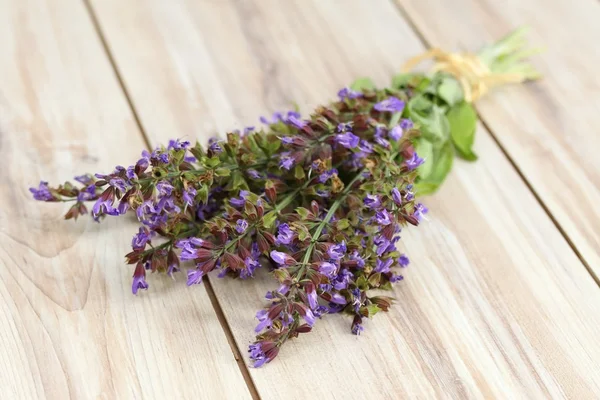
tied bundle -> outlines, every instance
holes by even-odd
[[[251,279],[258,268],[268,269],[277,283],[265,295],[268,305],[257,313],[256,341],[248,349],[255,367],[275,359],[283,344],[302,333],[310,332],[317,319],[333,312],[351,316],[351,333],[361,334],[364,319],[386,310],[392,305],[392,297],[371,294],[373,289],[391,290],[392,284],[403,279],[401,272],[410,259],[395,248],[402,228],[422,221],[428,209],[415,198],[436,190],[449,173],[455,153],[469,161],[476,158],[472,150],[477,115],[468,102],[494,84],[537,78],[537,73],[525,60],[523,30],[518,30],[474,56],[433,51],[408,62],[414,65],[429,55],[437,59],[433,74],[405,73],[395,76],[390,88],[378,89],[365,77],[338,92],[338,101],[318,108],[305,119],[296,110],[261,119],[265,129],[246,128],[241,132],[228,132],[225,140],[211,139],[206,146],[175,139],[151,152],[143,151],[140,160],[127,168],[119,166],[110,174],[87,174],[75,177],[76,184],[68,182],[52,188],[45,181],[31,191],[36,199],[48,202],[74,202],[64,217],[72,220],[89,211],[85,203],[92,202],[91,215],[96,222],[106,217],[135,213],[140,223],[139,231],[133,238],[126,261],[134,266],[132,292],[150,288],[146,278],[150,272],[175,276],[185,265],[188,285],[199,284],[209,272],[217,270],[219,277]]]

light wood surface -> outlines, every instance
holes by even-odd
[[[534,63],[545,78],[534,85],[516,86],[500,90],[479,102],[477,107],[483,119],[493,131],[498,140],[572,242],[596,277],[600,277],[600,159],[600,136],[596,133],[600,124],[600,82],[598,75],[600,28],[600,3],[596,0],[580,0],[575,2],[567,0],[504,0],[456,0],[452,1],[426,0],[396,0],[401,4],[429,44],[447,49],[473,50],[519,26],[526,25],[531,27],[528,37],[532,43],[544,48],[544,52],[534,58]]]
[[[26,188],[43,178],[56,183],[69,179],[77,172],[110,171],[115,165],[131,162],[139,155],[144,143],[83,3],[76,1],[17,1],[1,0],[0,8],[0,158],[3,167],[0,176],[0,399],[189,398],[250,398],[249,392],[205,289],[181,290],[182,282],[174,283],[150,277],[152,296],[131,294],[131,268],[122,260],[137,226],[132,220],[109,220],[98,226],[87,218],[76,223],[61,220],[68,206],[35,202]]]
[[[405,281],[396,288],[397,303],[390,314],[377,315],[360,338],[349,334],[349,322],[340,316],[329,316],[319,322],[314,332],[285,346],[275,362],[262,369],[249,371],[262,399],[322,397],[416,398],[594,398],[600,396],[600,373],[596,367],[600,354],[597,338],[600,333],[600,291],[586,269],[487,132],[480,127],[476,150],[481,156],[477,164],[457,163],[453,174],[440,193],[426,201],[432,210],[430,222],[406,231],[403,242],[412,259]],[[361,75],[369,75],[384,85],[405,59],[423,50],[421,43],[390,1],[369,1],[192,1],[93,0],[93,5],[112,54],[146,132],[154,144],[176,137],[206,138],[221,131],[255,123],[259,114],[288,107],[294,99],[304,111],[333,97],[337,89]],[[272,285],[266,275],[249,282],[210,279],[241,352],[253,340],[254,312],[264,305],[262,297]]]

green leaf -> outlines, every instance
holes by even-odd
[[[433,160],[433,144],[423,137],[418,139],[415,150],[421,158],[425,159],[425,161],[422,165],[418,167],[419,175],[422,179],[426,179],[430,175],[434,165]]]
[[[264,215],[263,220],[263,226],[268,229],[272,227],[277,217],[277,213],[275,211],[271,211]]]
[[[421,74],[405,73],[395,75],[392,79],[392,87],[397,89],[401,89],[411,85],[413,86],[417,84],[423,76]]]
[[[341,219],[336,222],[336,227],[338,230],[342,230],[347,229],[350,225],[350,224],[349,220],[344,218],[345,219]]]
[[[473,161],[477,159],[477,157],[472,148],[473,146],[475,136],[477,119],[477,114],[471,105],[465,102],[462,102],[452,107],[448,112],[447,116],[450,126],[452,141],[459,155],[466,160]]]
[[[303,207],[299,207],[295,209],[295,212],[300,215],[301,219],[304,220],[308,219],[309,215],[310,216],[312,217],[313,215],[311,211]]]
[[[379,286],[381,278],[382,273],[377,272],[377,273],[372,274],[368,279],[370,286],[375,288]]]
[[[443,79],[437,90],[437,95],[443,100],[450,106],[452,106],[462,101],[464,97],[462,88],[458,81],[453,77],[447,76],[443,78]]]
[[[424,96],[420,95],[415,97],[408,102],[408,107],[409,117],[414,121],[419,124],[424,137],[434,145],[434,148],[439,148],[445,144],[449,140],[450,134],[450,126],[445,114],[443,108],[434,104]]]
[[[221,161],[220,160],[217,156],[214,156],[210,158],[205,158],[205,164],[210,168],[214,168],[219,165]]]
[[[416,184],[416,188],[419,195],[426,195],[434,193],[436,191],[446,178],[451,169],[453,164],[454,152],[451,143],[447,142],[442,148],[434,152],[432,159],[427,161],[432,163],[431,171],[427,178],[421,180]]]
[[[357,91],[371,90],[375,90],[375,85],[371,79],[367,77],[361,77],[363,78],[359,78],[353,82],[350,86],[351,89]]]
[[[390,129],[394,128],[400,121],[402,113],[400,112],[395,112],[390,119],[390,121],[388,127]]]
[[[201,203],[206,204],[207,204],[208,200],[208,186],[203,184],[197,192],[197,197],[196,197]]]
[[[232,176],[230,183],[231,190],[234,190],[240,188],[247,188],[247,185],[245,180],[241,172],[239,171],[233,171]]]
[[[294,177],[299,180],[303,179],[305,176],[304,168],[299,164],[297,164],[294,169]]]
[[[215,174],[220,177],[225,177],[230,175],[230,169],[226,168],[218,168],[215,170]]]
[[[369,288],[368,282],[366,277],[363,275],[361,275],[357,280],[356,285],[362,290],[368,290]]]
[[[382,311],[381,310],[378,305],[374,304],[369,304],[371,305],[366,306],[368,312],[368,316],[369,318],[372,317],[380,311]]]

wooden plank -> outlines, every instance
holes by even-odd
[[[131,268],[124,265],[123,258],[136,227],[132,221],[111,219],[99,226],[86,218],[75,223],[60,220],[67,206],[34,202],[26,187],[44,178],[56,182],[70,179],[75,171],[105,171],[136,158],[144,145],[140,134],[83,3],[70,1],[19,1],[1,0],[0,5],[0,157],[3,164],[0,183],[0,390],[4,399],[30,398],[75,399],[100,398],[223,398],[251,397],[204,287],[194,291],[180,291],[178,285],[150,278],[152,294],[144,293],[137,297],[131,294]]]
[[[430,45],[453,49],[475,49],[521,25],[529,25],[531,30],[528,36],[531,42],[544,48],[544,53],[534,58],[534,63],[544,76],[543,80],[531,85],[510,87],[492,94],[478,103],[478,111],[508,154],[569,238],[598,281],[600,276],[600,213],[597,206],[600,202],[600,157],[596,154],[600,146],[600,136],[594,133],[600,124],[600,85],[597,78],[597,66],[600,61],[598,42],[600,35],[600,3],[595,0],[570,1],[566,0],[532,0],[525,2],[518,0],[457,0],[449,3],[433,0],[398,0]]]
[[[600,353],[597,337],[600,332],[600,291],[579,260],[485,130],[480,128],[477,150],[482,159],[475,164],[458,162],[447,184],[439,194],[426,200],[432,211],[430,222],[406,231],[403,242],[413,261],[406,273],[406,280],[394,290],[398,303],[389,314],[377,316],[360,338],[349,334],[349,321],[340,316],[329,316],[320,321],[312,333],[285,346],[275,362],[250,373],[261,396],[266,399],[319,397],[334,398],[474,397],[527,398],[557,397],[588,398],[600,396],[600,373],[594,367]],[[103,0],[92,3],[143,125],[156,143],[180,136],[207,138],[216,132],[254,123],[261,112],[286,108],[294,98],[305,111],[333,97],[335,91],[358,76],[369,75],[384,85],[405,59],[424,49],[390,2],[353,0],[341,2],[316,0],[297,2],[264,1],[179,1]],[[252,281],[211,280],[241,350],[253,340],[254,312],[264,306],[263,294],[273,287],[269,277],[260,276]]]

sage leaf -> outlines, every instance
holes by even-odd
[[[422,179],[426,179],[430,174],[433,168],[433,146],[431,142],[424,138],[419,138],[416,144],[416,148],[415,149],[419,156],[425,160],[425,161],[422,165],[418,167],[419,175]]]
[[[466,160],[473,161],[477,159],[477,157],[472,148],[474,141],[476,129],[477,115],[474,109],[469,103],[461,102],[450,109],[447,114],[447,118],[450,125],[451,137],[453,143],[459,155]]]
[[[445,102],[451,107],[460,102],[464,99],[463,89],[457,80],[453,77],[447,76],[441,82],[437,90],[437,95]]]
[[[435,148],[440,148],[450,139],[450,126],[443,108],[436,105],[424,96],[417,96],[410,100],[407,107],[410,119],[419,124],[424,138],[431,142]]]
[[[416,187],[418,195],[428,195],[434,193],[444,181],[451,170],[453,164],[454,154],[451,143],[449,141],[437,151],[435,151],[431,160],[425,161],[432,163],[431,171],[427,177],[416,183]]]

